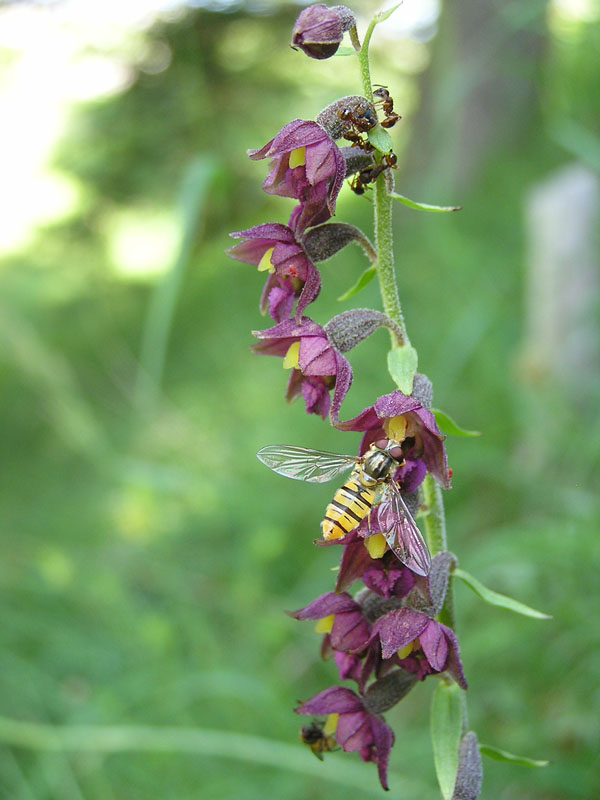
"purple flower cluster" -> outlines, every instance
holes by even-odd
[[[393,483],[401,493],[406,514],[419,508],[418,489],[428,473],[444,488],[450,488],[450,475],[442,435],[430,410],[431,385],[425,376],[416,375],[411,396],[398,389],[380,397],[352,419],[340,420],[340,409],[354,376],[344,354],[383,324],[397,333],[394,323],[383,313],[362,308],[346,311],[322,326],[306,315],[307,308],[318,298],[322,278],[316,265],[355,239],[367,251],[372,247],[362,232],[344,223],[330,222],[342,184],[357,158],[357,147],[348,157],[332,138],[337,127],[299,119],[289,122],[263,147],[247,151],[252,160],[272,159],[262,188],[268,193],[297,200],[286,224],[270,221],[230,235],[240,241],[228,250],[230,256],[267,273],[259,308],[276,323],[271,327],[252,332],[259,342],[252,347],[255,353],[280,357],[289,374],[285,396],[288,402],[302,395],[306,412],[326,418],[341,432],[362,432],[356,461],[359,465],[373,446],[389,450],[397,468],[376,485]],[[372,512],[356,516],[356,525],[338,538],[318,541],[321,546],[342,545],[336,587],[290,615],[299,620],[313,620],[322,636],[321,655],[334,661],[341,681],[353,681],[354,689],[333,685],[295,708],[298,713],[329,717],[326,725],[340,748],[376,763],[382,786],[387,789],[387,766],[395,735],[381,716],[428,675],[445,673],[466,689],[456,634],[439,620],[454,559],[449,553],[438,553],[432,560],[429,574],[417,573],[403,563],[391,544],[374,504]],[[318,59],[335,53],[344,32],[354,24],[346,8],[315,5],[302,12],[293,31],[293,44]],[[348,105],[331,104],[341,137]],[[352,597],[347,591],[359,580],[363,587]],[[368,108],[366,98],[351,98],[362,102],[361,109]],[[362,119],[371,120],[370,112],[361,111]]]
[[[343,553],[335,591],[321,595],[305,607],[289,613],[298,620],[317,620],[316,630],[323,634],[321,653],[324,658],[333,658],[340,680],[352,680],[356,685],[356,691],[337,686],[326,689],[296,708],[299,714],[328,715],[337,714],[335,734],[338,745],[344,750],[359,753],[364,761],[376,761],[382,786],[387,789],[386,775],[389,752],[395,739],[380,713],[395,705],[418,682],[433,674],[448,673],[463,689],[467,689],[456,636],[450,628],[436,620],[445,600],[449,574],[455,560],[449,553],[441,553],[434,557],[429,575],[425,577],[415,575],[389,552],[371,557],[360,534],[352,532],[339,542],[343,545]],[[344,590],[358,578],[366,586],[353,598]]]

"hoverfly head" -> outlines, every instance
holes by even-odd
[[[385,453],[395,461],[399,467],[404,463],[404,454],[400,443],[391,439],[382,439],[374,442],[374,446]]]

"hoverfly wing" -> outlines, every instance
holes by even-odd
[[[431,558],[428,547],[407,506],[397,485],[392,481],[385,486],[381,502],[377,508],[377,522],[390,548],[402,563],[414,572],[423,576],[428,576],[431,565]]]
[[[319,483],[327,482],[357,463],[357,457],[332,453],[288,445],[270,445],[260,449],[257,453],[258,459],[269,468],[279,474],[293,479]]]

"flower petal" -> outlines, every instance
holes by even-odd
[[[378,619],[373,627],[372,638],[379,634],[382,650],[382,655],[384,659],[390,658],[397,652],[419,636],[428,624],[429,620],[425,614],[415,611],[407,607],[399,609],[394,609]]]
[[[419,641],[423,651],[430,664],[435,671],[440,672],[444,669],[448,653],[448,643],[441,625],[434,620],[431,620],[424,630],[419,636]]]
[[[357,611],[361,614],[361,607],[346,593],[327,592],[314,600],[308,605],[295,611],[286,612],[291,616],[299,620],[314,619],[319,619],[334,614],[338,614],[349,611]]]
[[[323,715],[331,713],[337,713],[344,714],[359,711],[364,711],[364,707],[360,698],[351,690],[344,687],[337,686],[333,686],[319,693],[309,700],[303,703],[295,709],[296,713],[307,714]]]
[[[391,748],[394,743],[394,734],[392,730],[381,718],[371,715],[371,728],[376,749],[376,759],[379,778],[382,786],[384,790],[388,790],[387,777],[387,770]]]

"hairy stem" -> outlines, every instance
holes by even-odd
[[[377,179],[375,184],[374,215],[375,236],[378,259],[377,264],[377,272],[384,311],[398,326],[402,336],[392,337],[392,347],[410,343],[407,333],[400,302],[395,273],[393,246],[392,217],[392,200],[387,191],[385,177],[382,173]]]
[[[402,336],[392,333],[392,347],[409,343],[398,292],[394,262],[392,224],[392,200],[386,184],[385,175],[381,173],[375,184],[374,221],[377,256],[377,272],[384,311],[398,326]],[[441,488],[432,475],[428,473],[421,487],[426,508],[425,519],[425,531],[432,556],[447,549],[444,507]],[[375,26],[380,19],[374,17],[366,31],[361,49],[358,55],[364,96],[372,100],[372,92],[368,52],[369,42]],[[438,616],[439,621],[454,629],[455,625],[452,579],[450,579],[443,608]]]

